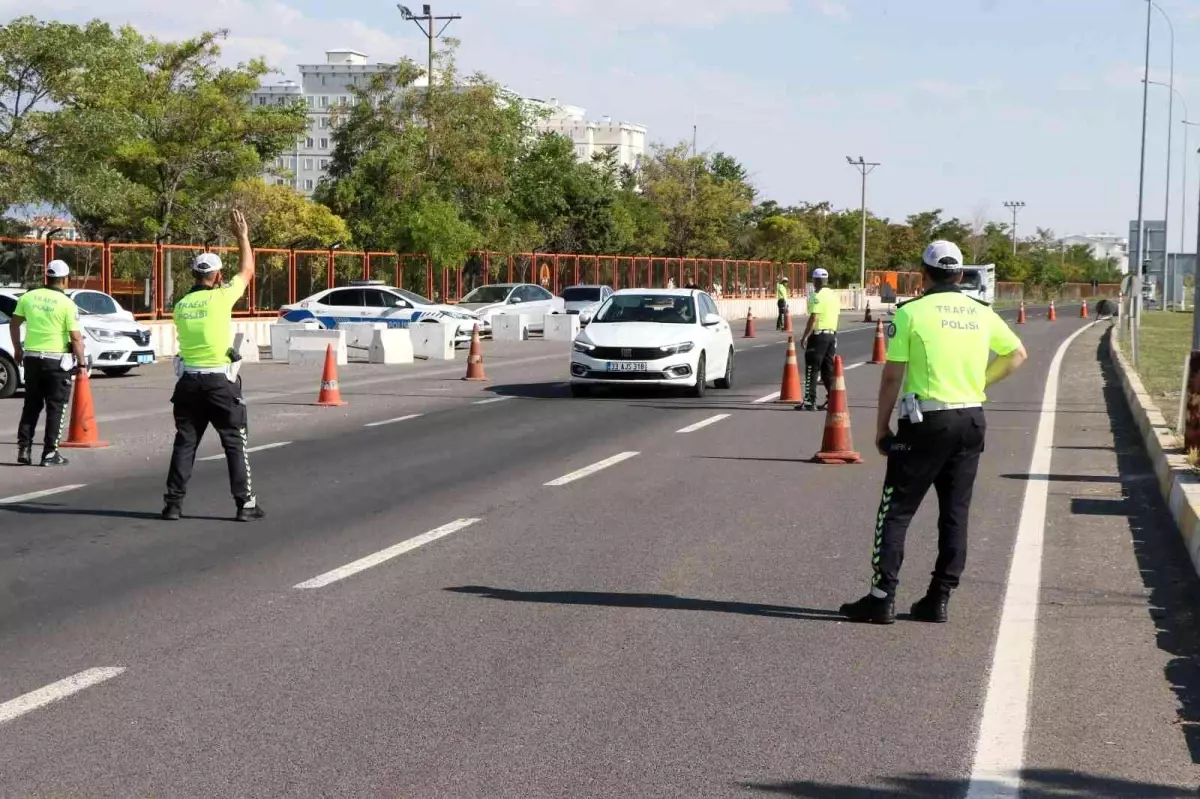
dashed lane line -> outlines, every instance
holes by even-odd
[[[719,414],[706,419],[678,430],[676,432],[680,434],[685,434],[695,432],[702,429],[719,422],[730,417],[730,414]]]
[[[288,441],[266,444],[245,449],[246,454],[254,453],[274,449],[281,448],[289,445],[293,442]],[[226,458],[226,454],[222,453],[216,455],[208,456],[198,459],[202,462],[222,460]]]
[[[0,724],[4,724],[28,713],[70,696],[85,689],[113,678],[127,670],[123,667],[102,667],[89,669],[0,704]]]
[[[374,422],[365,424],[364,427],[369,428],[374,428],[394,424],[419,418],[424,414],[416,413],[381,421]]]
[[[318,589],[347,578],[384,563],[408,552],[462,530],[482,520],[477,518],[463,518],[439,527],[363,558],[296,585],[293,588],[303,590]]]
[[[471,403],[474,405],[485,405],[494,404],[514,399],[515,399],[515,396],[504,396],[481,400]]]
[[[584,478],[636,456],[641,453],[632,451],[618,454],[544,484],[547,487],[560,487]]]
[[[1058,391],[1062,362],[1071,343],[1092,325],[1087,325],[1076,331],[1059,346],[1049,367],[1024,497],[1001,612],[987,691],[967,794],[968,799],[1019,799],[1021,788],[1036,642],[1036,632],[1049,482],[1043,477],[1049,474],[1052,460]]]
[[[0,499],[0,506],[25,503],[46,497],[79,489],[84,488],[87,484],[73,484],[49,489],[41,490],[25,494]]]
[[[771,394],[753,401],[752,404],[764,404],[775,401],[780,398],[781,392],[778,391]]]

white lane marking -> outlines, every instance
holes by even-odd
[[[285,441],[262,445],[255,447],[248,448],[244,451],[248,454],[280,448],[290,445],[293,442]],[[224,453],[208,456],[198,459],[203,462],[210,461],[224,460],[226,457]]]
[[[364,427],[368,428],[372,428],[408,421],[413,419],[420,418],[423,414],[417,413],[381,421],[365,424]]]
[[[750,348],[755,349],[765,348],[773,346],[773,343],[765,343],[763,344],[756,345]]]
[[[780,398],[782,392],[776,392],[766,396],[753,401],[752,404],[763,404],[774,401]]]
[[[21,495],[0,499],[0,505],[18,504],[32,501],[38,499],[83,488],[87,484],[75,484],[37,491]]]
[[[639,452],[623,452],[544,484],[548,487],[559,487],[583,478],[639,455]]]
[[[682,434],[695,432],[730,417],[730,414],[719,414],[678,430],[675,432]]]
[[[471,403],[474,405],[486,405],[498,403],[516,398],[513,396],[502,396],[478,401]]]
[[[466,528],[481,521],[476,517],[457,520],[417,536],[294,586],[295,589],[318,589],[347,578],[368,569],[386,562],[408,552]]]
[[[0,705],[0,725],[28,713],[119,675],[125,671],[125,667],[102,667],[89,669],[8,701]]]
[[[1031,692],[1049,482],[1043,476],[1050,474],[1061,366],[1069,345],[1088,328],[1089,324],[1068,337],[1058,348],[1050,364],[1021,512],[1001,614],[986,697],[967,795],[968,799],[1019,799]]]
[[[860,367],[866,365],[866,362],[858,362],[845,367],[844,366],[844,371],[852,370]]]

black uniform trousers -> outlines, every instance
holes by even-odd
[[[785,329],[788,310],[788,302],[784,299],[777,299],[777,303],[778,313],[776,326],[778,331],[781,331]]]
[[[836,333],[812,333],[809,338],[805,353],[805,403],[816,404],[816,391],[818,376],[826,391],[827,400],[833,384],[834,358],[836,353]]]
[[[166,501],[182,503],[193,469],[197,448],[209,424],[216,430],[225,453],[233,497],[241,505],[252,506],[254,502],[247,448],[247,410],[242,397],[241,379],[231,383],[224,374],[185,374],[178,380],[172,399],[176,433],[167,482]]]
[[[63,369],[59,360],[30,356],[23,360],[24,372],[25,394],[23,409],[18,428],[17,442],[20,448],[32,448],[37,423],[44,407],[46,414],[46,422],[44,434],[44,454],[56,451],[65,431],[66,413],[73,385],[71,373]]]
[[[986,424],[982,408],[925,412],[923,421],[915,424],[903,419],[899,423],[898,432],[890,447],[882,498],[877,517],[872,562],[874,570],[873,586],[891,596],[895,595],[904,554],[905,539],[911,521],[931,486],[935,489],[939,504],[938,531],[938,554],[929,590],[947,594],[957,587],[966,562],[969,512],[974,483],[985,440]]]

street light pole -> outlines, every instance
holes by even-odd
[[[426,104],[426,124],[432,128],[432,120],[429,111],[434,82],[433,67],[435,43],[442,35],[453,21],[461,19],[461,15],[450,15],[438,16],[433,13],[430,5],[426,4],[422,5],[422,15],[416,15],[405,6],[398,3],[397,7],[401,14],[403,19],[413,21],[428,41]],[[429,145],[429,152],[431,162],[434,154],[433,140],[431,135]],[[435,34],[435,22],[446,22]]]
[[[867,176],[877,167],[882,164],[868,162],[860,155],[857,161],[848,156],[846,158],[848,163],[860,171],[862,176],[861,193],[861,227],[860,250],[860,290],[865,290],[866,280],[865,276],[866,256],[866,235],[867,231],[866,216],[866,186]]]
[[[1164,268],[1163,275],[1164,291],[1162,300],[1164,309],[1168,300],[1166,293],[1170,268],[1169,247],[1166,243],[1169,239],[1168,235],[1170,202],[1171,166],[1173,122],[1173,104],[1175,96],[1174,82],[1175,38],[1173,24],[1164,10],[1157,3],[1152,2],[1153,7],[1159,12],[1168,25],[1170,36],[1170,73],[1168,86],[1169,92],[1167,148],[1166,153],[1166,187],[1164,209]]]
[[[1152,13],[1153,6],[1151,0],[1147,0],[1142,119],[1141,132],[1139,179],[1137,223],[1137,249],[1134,262],[1135,269],[1132,290],[1134,295],[1131,299],[1131,306],[1133,310],[1130,326],[1131,352],[1134,366],[1138,365],[1139,354],[1138,339],[1138,328],[1141,304],[1143,257],[1145,250],[1144,219],[1144,191],[1145,169],[1146,135],[1148,110],[1149,68]]]
[[[1017,254],[1017,219],[1019,211],[1025,207],[1026,203],[1022,201],[1004,201],[1003,206],[1011,210],[1013,218],[1012,231],[1012,252],[1015,257]]]

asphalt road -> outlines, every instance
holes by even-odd
[[[819,447],[824,417],[772,403],[782,372],[783,338],[771,331],[738,343],[736,386],[696,400],[647,393],[571,400],[565,384],[565,346],[542,342],[488,349],[489,384],[463,384],[458,366],[347,370],[342,377],[347,409],[312,409],[312,377],[265,364],[247,372],[253,445],[280,445],[253,454],[254,486],[270,516],[255,526],[233,524],[225,470],[220,461],[199,463],[181,523],[157,520],[170,433],[164,372],[94,386],[107,450],[84,453],[65,471],[0,467],[1,497],[79,486],[0,508],[0,796],[824,797],[961,796],[967,791],[1046,377],[1054,350],[1082,324],[1064,309],[1054,325],[1037,318],[1019,330],[1032,354],[1030,366],[992,393],[988,446],[973,509],[971,559],[948,626],[858,627],[838,620],[836,607],[863,592],[883,461],[869,446],[879,368],[868,364],[872,332],[847,330],[841,338],[861,466],[823,467],[805,462]],[[1192,671],[1194,576],[1178,566],[1177,535],[1167,526],[1104,374],[1097,326],[1080,335],[1067,354],[1056,437],[1076,448],[1058,451],[1046,524],[1047,548],[1025,758],[1026,796],[1180,796],[1194,792]],[[900,594],[903,607],[921,594],[934,556],[933,507],[915,520]],[[1101,517],[1073,501],[1099,485],[1123,500]],[[15,402],[0,407],[0,425],[11,426]],[[1174,564],[1162,586],[1149,580]]]

